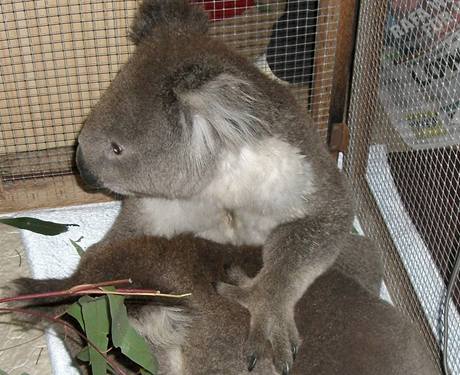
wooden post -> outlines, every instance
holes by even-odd
[[[348,126],[344,123],[337,123],[332,125],[329,136],[329,149],[332,155],[337,158],[339,152],[346,153],[348,147],[349,139],[349,133]]]
[[[1,179],[0,177],[0,201],[5,199],[3,184],[2,180]]]
[[[319,4],[317,26],[315,47],[314,70],[314,76],[312,102],[312,116],[322,138],[326,140],[329,120],[329,105],[331,97],[332,81],[335,59],[335,53],[339,13],[338,8],[339,10],[340,0],[320,0]]]
[[[348,109],[349,97],[349,92],[353,59],[353,53],[355,45],[358,13],[358,0],[341,0],[338,29],[337,44],[335,62],[331,93],[328,130],[328,143],[331,149],[337,146],[337,136],[336,132],[339,130],[347,131],[347,127],[343,126],[337,127],[336,125],[342,125],[346,124],[346,114]],[[347,138],[348,133],[343,133],[341,138]],[[343,144],[341,148],[347,148]]]

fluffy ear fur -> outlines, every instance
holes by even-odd
[[[262,117],[262,112],[260,95],[250,82],[226,73],[222,73],[197,88],[176,93],[182,108],[181,120],[184,127],[190,135],[192,154],[199,157],[205,153],[213,152],[217,145],[232,147],[254,143],[263,136],[269,134],[269,127]]]
[[[147,37],[153,34],[156,29],[162,27],[170,27],[176,32],[188,32],[192,31],[202,33],[206,33],[208,28],[208,18],[204,11],[196,6],[192,6],[187,0],[144,0],[140,6],[136,14],[133,22],[131,26],[130,38],[136,44],[138,44]]]

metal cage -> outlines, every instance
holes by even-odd
[[[346,156],[345,169],[355,193],[360,221],[366,232],[381,248],[385,257],[385,279],[394,303],[418,325],[436,362],[440,364],[440,343],[443,338],[443,308],[446,290],[460,246],[460,160],[459,113],[460,95],[457,89],[460,85],[459,62],[460,3],[456,0],[424,1],[395,0],[391,1],[362,1],[360,12],[349,117],[350,143]],[[457,280],[452,298],[449,302],[450,311],[448,348],[449,352],[448,364],[452,374],[460,374],[460,284]]]
[[[21,1],[4,0],[0,5],[0,212],[104,200],[108,198],[100,194],[86,194],[80,187],[75,175],[73,156],[76,139],[85,116],[134,49],[127,36],[130,22],[140,1],[130,0],[86,0],[82,1],[32,0]],[[299,102],[309,109],[324,140],[327,134],[340,11],[339,0],[245,0],[223,1],[190,0],[205,8],[209,15],[212,35],[225,41],[255,63],[268,74],[290,86]]]

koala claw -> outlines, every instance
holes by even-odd
[[[292,344],[291,350],[292,349],[293,360],[295,361],[296,358],[298,353],[298,346],[296,344]]]
[[[287,316],[282,316],[276,318],[277,322],[272,323],[272,327],[267,339],[271,342],[273,357],[273,362],[276,370],[283,375],[288,375],[291,371],[295,357],[297,354],[298,338],[297,331],[294,321],[290,322]]]
[[[252,354],[249,358],[248,367],[248,371],[250,372],[254,369],[257,362],[257,356],[254,354]]]
[[[286,364],[284,364],[283,368],[282,375],[289,375],[290,371],[289,366],[286,362]]]

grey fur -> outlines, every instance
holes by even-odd
[[[149,341],[152,349],[159,359],[160,369],[159,375],[200,375],[207,374],[238,375],[246,373],[244,344],[249,330],[250,317],[246,309],[218,295],[211,286],[212,282],[226,277],[226,273],[230,273],[232,282],[245,283],[257,272],[261,265],[261,248],[240,248],[214,243],[189,236],[180,236],[169,240],[157,237],[135,238],[111,244],[97,244],[87,251],[74,275],[64,280],[45,280],[21,279],[17,281],[19,292],[26,293],[64,289],[75,285],[132,277],[135,288],[159,289],[165,292],[192,292],[192,296],[179,305],[171,306],[169,301],[159,301],[143,306],[138,303],[128,304],[128,311],[135,326]],[[295,307],[295,318],[302,342],[291,374],[338,375],[437,375],[419,332],[390,305],[379,299],[377,292],[381,283],[382,270],[378,255],[370,240],[349,234],[342,242],[343,251],[334,266],[314,282]],[[268,354],[259,360],[252,374],[266,375],[276,373]],[[76,354],[78,347],[71,337],[71,350]],[[129,373],[135,373],[135,368],[129,366]],[[226,271],[226,265],[232,265],[230,272]],[[269,353],[277,349],[267,348]]]
[[[169,223],[168,235],[186,232],[223,242],[264,244],[264,268],[241,289],[222,283],[217,287],[221,293],[247,307],[251,315],[251,327],[246,354],[262,356],[270,342],[278,348],[273,359],[278,372],[292,365],[291,346],[298,344],[297,330],[292,316],[295,304],[317,277],[326,272],[339,254],[343,236],[350,231],[353,212],[350,196],[345,182],[320,139],[306,111],[296,103],[289,89],[270,79],[222,43],[207,36],[199,21],[199,33],[192,20],[204,18],[179,0],[143,2],[133,25],[137,48],[88,117],[79,138],[77,162],[82,175],[86,180],[126,196],[121,213],[105,241],[112,242],[132,234],[167,235],[158,230],[159,224]],[[266,199],[263,204],[252,205],[261,195],[264,182],[256,186],[237,178],[209,194],[209,186],[218,186],[219,172],[228,157],[240,157],[247,148],[250,155],[268,153],[269,165],[240,162],[240,169],[251,168],[246,175],[252,177],[258,173],[260,177],[271,172],[271,164],[282,158],[281,166],[293,164],[292,187],[288,176],[274,173],[267,178],[275,186],[286,186],[286,191]],[[274,139],[291,148],[278,157],[276,149],[250,148],[253,144],[268,144]],[[229,203],[224,189],[242,192]],[[122,147],[122,154],[113,154],[113,143]],[[203,129],[197,129],[197,112],[204,124]],[[275,206],[292,195],[292,199],[283,207]],[[296,189],[302,177],[306,189]],[[229,90],[222,90],[222,76]],[[251,225],[258,224],[253,233]]]
[[[157,28],[164,26],[174,28],[175,32],[189,32],[193,31],[199,33],[206,33],[208,29],[207,17],[204,13],[190,6],[187,1],[179,0],[144,0],[139,9],[131,26],[130,38],[134,43],[138,44],[148,37],[152,35]]]

